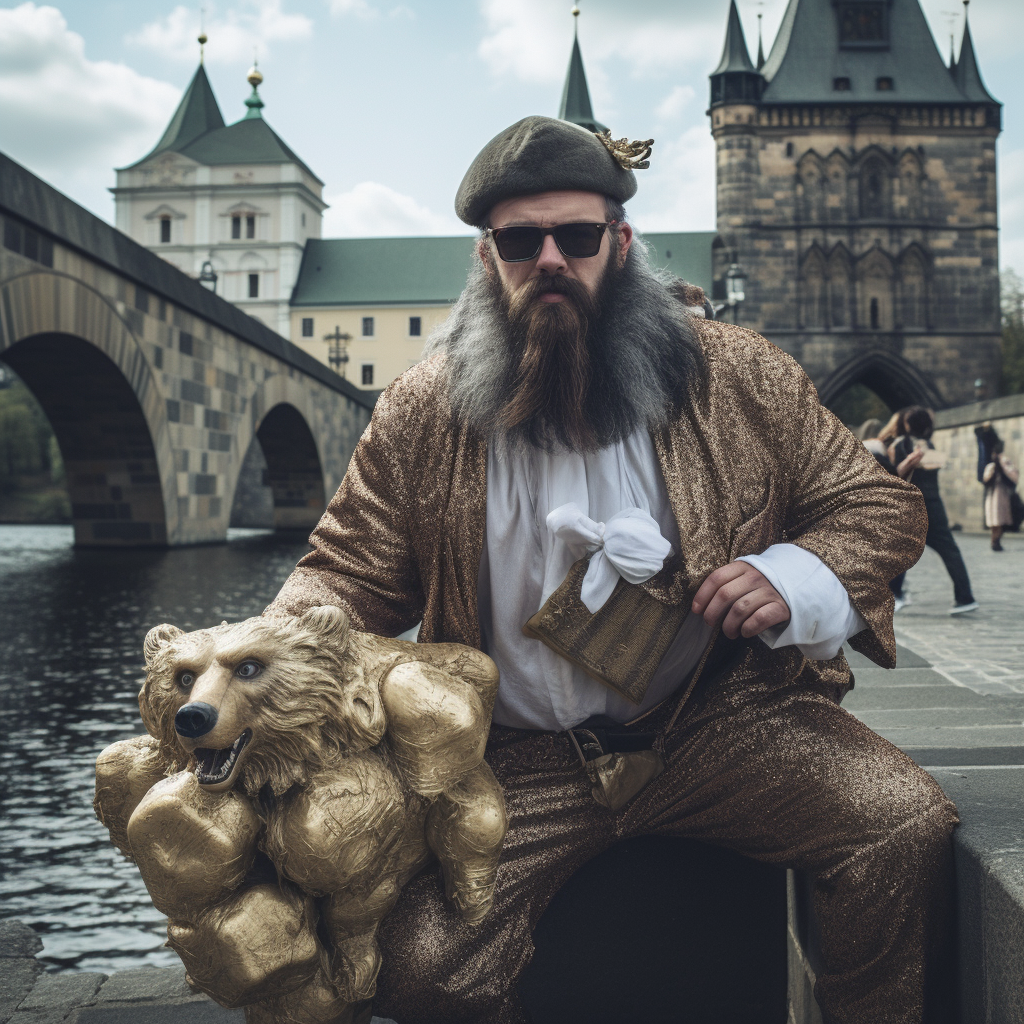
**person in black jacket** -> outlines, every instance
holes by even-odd
[[[938,460],[929,458],[928,452],[935,450],[930,440],[934,429],[934,420],[929,410],[914,406],[904,411],[902,418],[906,432],[895,441],[890,451],[890,458],[897,467],[915,451],[922,452],[921,460],[907,480],[920,489],[925,500],[929,521],[926,544],[934,549],[942,559],[954,585],[954,605],[949,614],[954,615],[976,610],[979,606],[973,595],[969,576],[960,551],[952,535],[946,511],[940,495],[938,480]]]

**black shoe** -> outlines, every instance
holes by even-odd
[[[992,551],[1000,552],[1005,551],[999,540],[997,540],[992,542],[991,547]]]

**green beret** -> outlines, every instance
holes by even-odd
[[[461,220],[472,226],[483,227],[489,212],[496,203],[509,198],[552,191],[575,190],[599,193],[623,203],[636,193],[637,187],[634,172],[623,167],[602,141],[591,131],[567,121],[543,116],[529,116],[499,133],[479,153],[468,170],[457,192],[454,209]]]

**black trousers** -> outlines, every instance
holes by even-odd
[[[945,509],[940,499],[931,499],[926,495],[926,505],[929,521],[926,544],[939,554],[953,583],[954,589],[954,604],[959,605],[974,602],[969,576],[960,551],[952,534]],[[902,595],[905,574],[901,574],[891,582],[890,587],[896,596]]]

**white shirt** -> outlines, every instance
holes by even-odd
[[[603,535],[603,525],[625,509],[638,509],[650,515],[673,550],[681,543],[649,433],[642,429],[626,440],[584,455],[568,452],[547,453],[534,449],[512,456],[496,454],[492,444],[488,456],[486,534],[479,578],[479,609],[483,649],[498,665],[500,681],[493,719],[503,726],[560,731],[601,713],[621,722],[629,721],[672,694],[699,659],[713,632],[701,617],[690,612],[655,673],[641,705],[632,704],[536,640],[522,634],[522,626],[541,607],[585,549],[549,528],[547,515],[573,502]],[[767,578],[790,607],[790,622],[761,634],[761,639],[772,648],[795,643],[809,659],[833,658],[844,640],[866,627],[836,576],[813,554],[792,544],[779,544],[758,556],[744,558]]]

